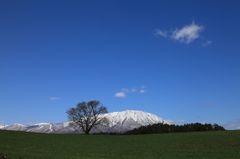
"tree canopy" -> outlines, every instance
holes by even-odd
[[[107,126],[109,124],[109,120],[101,114],[103,114],[108,113],[107,109],[105,106],[101,105],[100,101],[92,100],[93,101],[86,102],[82,102],[77,104],[75,108],[71,108],[66,111],[67,115],[68,113],[68,118],[70,122],[70,125],[82,129],[85,134],[89,134],[93,127],[95,127],[99,125],[103,126]]]

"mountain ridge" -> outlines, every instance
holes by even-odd
[[[138,127],[152,124],[161,123],[165,123],[170,124],[169,122],[153,114],[139,110],[124,110],[126,111],[117,112],[113,112],[101,115],[102,117],[106,117],[109,119],[110,123],[108,127],[106,127],[98,126],[93,128],[90,133],[108,133],[112,132],[123,133]],[[75,128],[71,126],[69,126],[69,121],[65,122],[59,123],[56,124],[50,123],[41,123],[29,125],[26,126],[21,124],[15,124],[7,126],[5,126],[1,128],[0,129],[7,130],[24,131],[28,132],[47,133],[58,133],[63,134],[70,133],[83,133],[83,131]]]

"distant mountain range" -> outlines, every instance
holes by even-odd
[[[127,111],[118,112],[114,112],[102,115],[108,118],[110,122],[109,126],[107,127],[101,127],[93,128],[90,133],[104,133],[115,132],[122,133],[133,129],[142,126],[158,123],[165,123],[170,124],[169,122],[153,114],[142,111],[136,110],[125,110]],[[71,126],[69,126],[69,122],[62,122],[64,123],[59,123],[55,124],[51,123],[42,123],[30,125],[26,126],[21,124],[15,124],[7,126],[8,125],[0,125],[0,129],[6,130],[23,131],[29,132],[46,133],[58,133],[62,134],[71,133],[83,133],[83,131],[75,128]]]

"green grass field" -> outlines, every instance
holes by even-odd
[[[231,159],[240,159],[240,131],[226,131],[204,132],[178,133],[161,134],[141,135],[86,135],[54,134],[46,134],[23,132],[8,131],[0,130],[0,158],[4,155],[6,155],[7,159],[83,159],[103,159],[108,158],[113,159],[118,158],[155,159],[161,158],[162,159],[176,159],[185,158],[189,159],[193,158],[210,159]]]

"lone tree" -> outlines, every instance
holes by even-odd
[[[86,103],[87,102],[84,102],[78,103],[75,108],[71,108],[66,111],[67,115],[68,113],[68,118],[70,122],[70,125],[73,126],[77,127],[83,130],[85,134],[89,134],[92,128],[98,126],[98,125],[107,126],[109,125],[109,120],[101,114],[103,114],[108,113],[107,108],[100,103],[99,101],[93,100]]]

